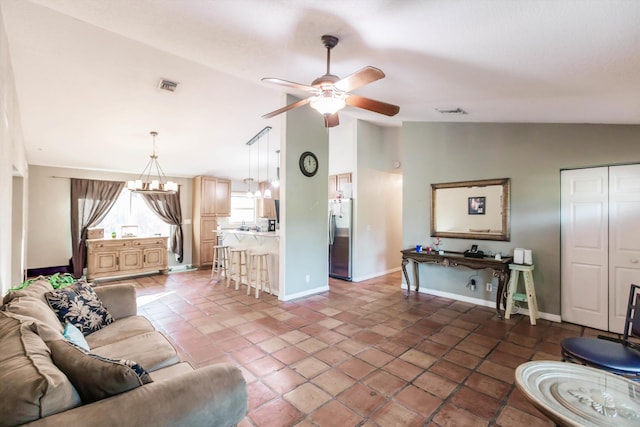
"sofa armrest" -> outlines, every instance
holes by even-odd
[[[93,288],[109,312],[115,320],[126,317],[137,315],[137,309],[136,290],[134,284],[124,283],[126,284],[121,284],[94,286]]]
[[[175,377],[141,386],[127,392],[43,418],[25,425],[34,427],[88,425],[99,427],[134,427],[183,426],[187,427],[210,426],[228,427],[236,424],[244,418],[247,412],[248,402],[246,383],[239,368],[229,364],[217,364],[207,366]]]

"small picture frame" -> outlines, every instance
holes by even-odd
[[[484,215],[486,210],[485,205],[486,198],[481,196],[479,197],[468,197],[468,215]]]

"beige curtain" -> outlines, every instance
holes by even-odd
[[[101,222],[115,203],[124,186],[125,182],[78,179],[71,178],[71,225],[72,259],[73,277],[81,278],[86,262],[86,247],[87,229]]]
[[[165,222],[172,225],[170,240],[171,245],[170,249],[177,257],[179,263],[183,263],[183,240],[182,217],[179,192],[168,194],[143,194],[143,199],[152,211]]]

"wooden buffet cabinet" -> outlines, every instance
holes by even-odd
[[[168,271],[167,246],[168,237],[153,237],[141,238],[133,237],[131,238],[109,239],[93,239],[87,240],[87,280],[133,275],[158,271],[164,274]]]
[[[217,217],[230,217],[231,205],[231,184],[230,180],[206,176],[196,176],[193,180],[193,208],[192,212],[193,220],[192,260],[194,267],[210,266],[213,261],[213,246],[217,244]]]

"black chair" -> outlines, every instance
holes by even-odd
[[[562,340],[561,344],[563,361],[581,364],[605,370],[626,377],[635,381],[640,381],[640,346],[631,342],[628,337],[640,337],[640,297],[637,297],[639,286],[631,283],[628,304],[623,335],[621,339],[605,337],[573,337]]]

